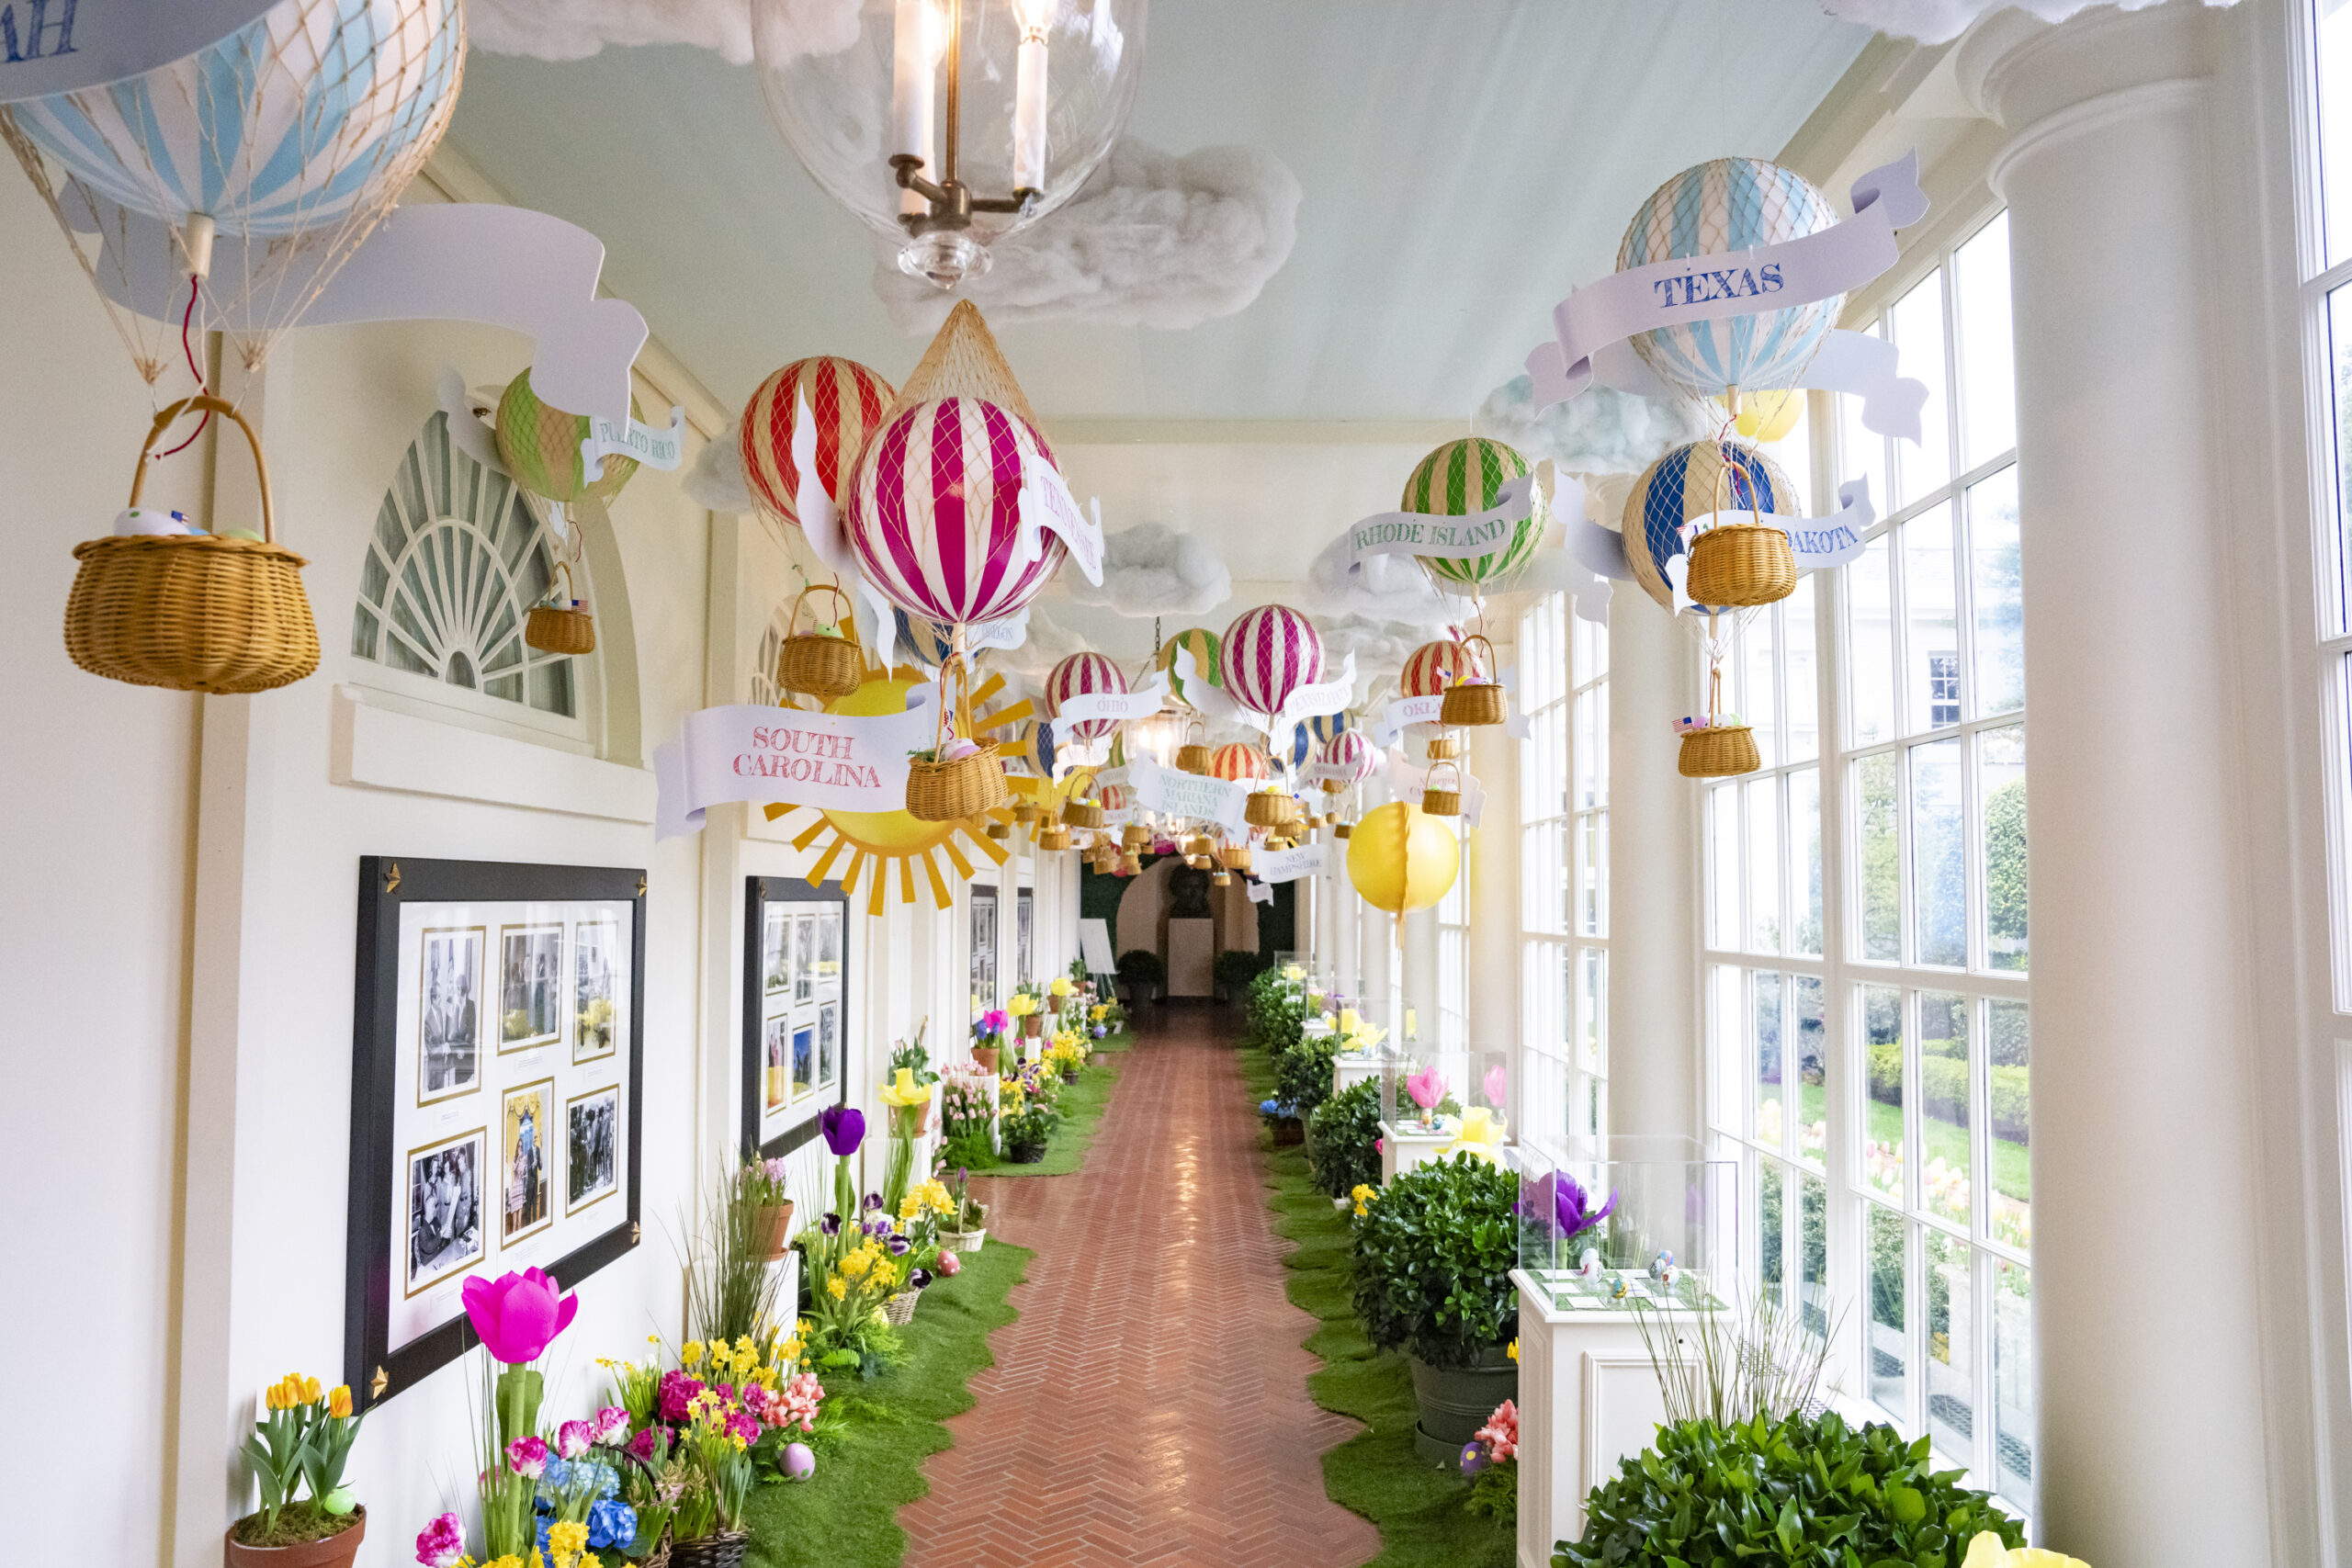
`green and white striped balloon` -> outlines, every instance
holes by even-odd
[[[1413,471],[1403,489],[1403,511],[1462,517],[1493,508],[1502,485],[1531,471],[1526,458],[1513,448],[1495,440],[1474,436],[1445,443],[1428,455]],[[1528,517],[1516,525],[1508,542],[1493,552],[1475,558],[1416,557],[1431,577],[1473,592],[1513,575],[1529,562],[1542,540],[1544,522],[1532,507]]]

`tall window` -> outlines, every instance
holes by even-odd
[[[1465,1062],[1468,1045],[1469,922],[1471,869],[1468,830],[1458,820],[1456,826],[1460,847],[1460,872],[1437,906],[1439,993],[1436,1043],[1451,1063]],[[1459,1067],[1449,1067],[1449,1075],[1456,1084],[1465,1081]]]
[[[2307,203],[2318,210],[2303,229],[2313,237],[2303,267],[2305,309],[2314,329],[2306,340],[2324,346],[2324,361],[2312,368],[2311,382],[2326,389],[2323,412],[2326,476],[2315,493],[2322,508],[2318,570],[2323,655],[2334,676],[2328,682],[2332,818],[2339,874],[2352,870],[2352,751],[2344,738],[2352,734],[2352,5],[2344,0],[2317,0],[2313,7],[2313,119],[2309,138],[2316,149],[2316,179],[2304,182]],[[2352,1011],[2352,934],[2337,903],[2335,983],[2338,1010]]]
[[[1867,475],[1883,516],[1860,558],[1750,621],[1731,658],[1732,707],[1756,726],[1764,771],[1708,789],[1707,950],[1712,1126],[1747,1170],[1747,1242],[1766,1282],[1793,1286],[1818,1329],[1843,1308],[1839,1362],[1855,1369],[1848,1385],[2021,1510],[2032,1506],[2034,1428],[2031,1387],[2025,791],[2020,578],[2006,217],[1998,214],[1933,261],[1868,326],[1900,347],[1904,370],[1930,387],[1920,444],[1890,442],[1861,427],[1855,399],[1815,444],[1840,479]]]
[[[1521,748],[1522,1020],[1522,1124],[1536,1134],[1599,1134],[1607,1125],[1607,939],[1608,630],[1575,617],[1566,595],[1555,593],[1537,601],[1522,617],[1519,631],[1521,703],[1531,722],[1531,740]]]

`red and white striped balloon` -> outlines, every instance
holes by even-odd
[[[1233,742],[1218,747],[1213,755],[1210,767],[1211,775],[1226,781],[1250,783],[1261,782],[1268,778],[1270,771],[1266,758],[1259,749],[1242,743]]]
[[[1228,695],[1243,708],[1272,717],[1297,689],[1322,679],[1322,650],[1318,634],[1303,613],[1277,604],[1246,611],[1228,626],[1220,647],[1221,681]]]
[[[1441,695],[1460,673],[1467,674],[1472,661],[1457,643],[1442,638],[1420,646],[1406,660],[1398,679],[1400,693],[1405,698]]]
[[[890,385],[873,370],[854,361],[831,355],[793,361],[770,376],[752,396],[740,423],[739,442],[745,479],[763,512],[785,524],[798,526],[797,496],[801,475],[791,453],[803,399],[817,433],[815,464],[818,480],[838,506],[866,437],[880,422],[897,396]]]
[[[1057,733],[1084,743],[1114,733],[1120,721],[1110,718],[1084,719],[1065,727],[1058,723],[1061,704],[1069,698],[1098,694],[1125,694],[1130,689],[1127,678],[1117,665],[1100,653],[1085,651],[1060,660],[1046,679],[1044,693],[1047,714],[1057,720]]]
[[[1320,761],[1327,766],[1345,771],[1342,782],[1351,784],[1360,784],[1370,778],[1379,766],[1379,752],[1363,733],[1351,729],[1335,734],[1322,748]]]
[[[1060,535],[1043,531],[1037,558],[1016,566],[1023,463],[1045,457],[1037,434],[1024,421],[997,404],[965,396],[921,401],[887,421],[865,443],[843,506],[843,526],[864,576],[888,601],[910,613],[959,626],[997,620],[1025,608],[1058,568],[1067,552]]]
[[[1126,810],[1132,804],[1128,792],[1125,787],[1114,784],[1102,786],[1097,793],[1098,803],[1106,813]]]

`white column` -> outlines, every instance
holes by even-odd
[[[2269,1562],[2255,1218],[2259,1204],[2248,1085],[2256,1065],[2240,967],[2253,934],[2234,878],[2224,546],[2233,520],[2211,394],[2218,378],[2212,302],[2238,285],[2215,260],[2208,73],[2218,55],[2221,15],[2177,4],[2132,14],[2101,9],[2053,28],[2008,11],[1973,28],[1955,54],[1963,90],[2010,134],[1988,177],[2010,210],[2030,761],[2035,1361],[2039,1372],[2041,1534],[2055,1549],[2097,1562],[2158,1568]],[[2178,1245],[2194,1262],[2179,1273],[2156,1264]]]
[[[1518,930],[1520,887],[1519,765],[1521,742],[1510,739],[1498,726],[1470,730],[1472,771],[1486,792],[1480,824],[1471,832],[1464,874],[1468,876],[1467,1038],[1474,1071],[1480,1054],[1507,1052],[1514,1097],[1520,1085],[1521,998]]]
[[[1611,1134],[1697,1136],[1701,1130],[1700,921],[1699,786],[1677,772],[1679,742],[1670,727],[1672,716],[1690,710],[1697,652],[1690,628],[1631,584],[1619,584],[1610,607],[1609,848],[1607,1019],[1609,1128]],[[1622,504],[1623,491],[1613,484],[1603,491]]]

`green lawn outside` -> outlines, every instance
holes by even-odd
[[[1994,1190],[2018,1202],[2030,1201],[2029,1145],[1999,1137],[1992,1140]],[[1942,1157],[1951,1168],[1966,1170],[1970,1157],[1969,1130],[1931,1117],[1923,1117],[1924,1162]],[[1900,1146],[1903,1136],[1903,1116],[1901,1108],[1866,1098],[1869,1116],[1868,1140]],[[1826,1091],[1823,1086],[1800,1085],[1802,1123],[1826,1120]]]

